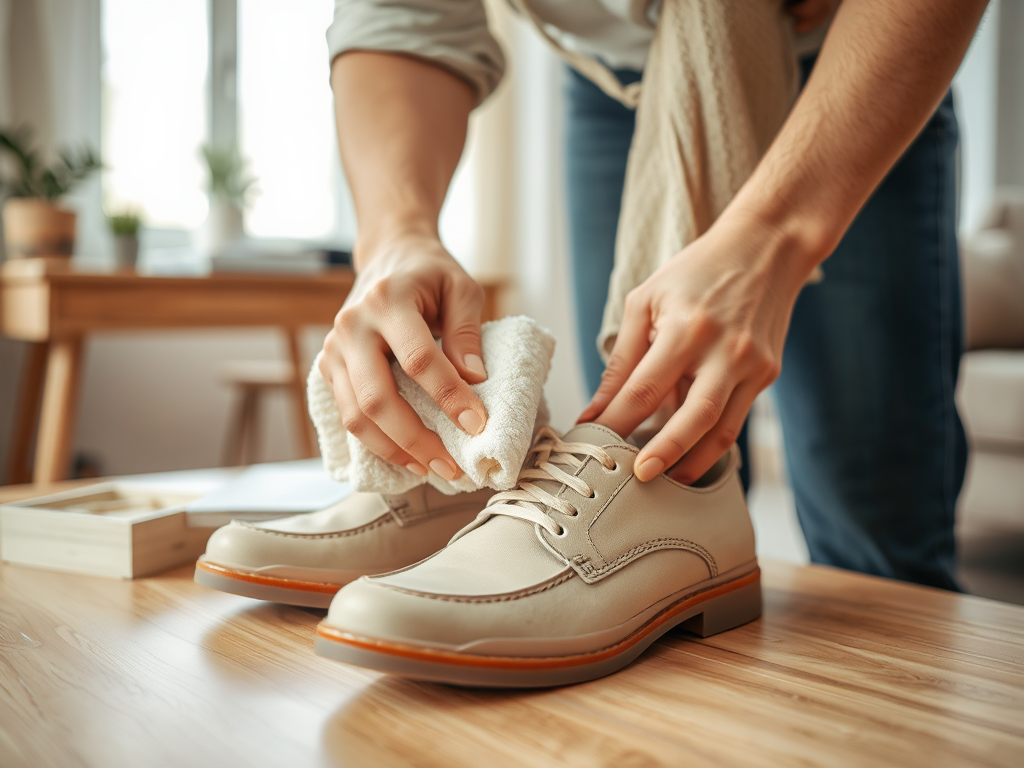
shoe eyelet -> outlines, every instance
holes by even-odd
[[[564,538],[567,534],[567,530],[564,526],[559,526],[559,532],[553,535],[558,538]]]
[[[574,507],[572,513],[568,515],[569,517],[574,518],[578,516],[579,514],[579,509],[575,508]]]
[[[612,467],[607,467],[602,464],[604,470],[609,473],[613,473],[619,470],[619,463],[616,461]]]

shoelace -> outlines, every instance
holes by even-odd
[[[585,462],[578,455],[588,456],[598,459],[607,471],[614,471],[618,465],[614,458],[600,447],[587,443],[563,441],[557,431],[550,427],[544,427],[539,432],[529,452],[514,489],[495,494],[473,522],[459,533],[456,538],[479,526],[492,516],[504,515],[540,525],[555,536],[562,536],[565,532],[563,527],[544,510],[551,509],[570,517],[575,517],[579,512],[567,499],[557,497],[532,481],[554,481],[571,489],[584,498],[594,498],[594,491],[586,482],[564,470],[563,465],[575,471]]]

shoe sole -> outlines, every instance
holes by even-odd
[[[561,657],[521,657],[473,655],[396,643],[352,635],[322,623],[318,626],[315,650],[320,655],[340,661],[413,679],[474,687],[550,687],[584,682],[616,672],[629,664],[665,633],[678,626],[704,638],[745,624],[761,616],[762,601],[759,568],[737,579],[684,596],[615,645],[595,652]]]
[[[197,562],[194,580],[198,584],[221,591],[261,600],[304,607],[328,608],[334,596],[344,585],[294,580],[236,571],[203,561]]]

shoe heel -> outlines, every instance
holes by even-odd
[[[680,623],[681,628],[694,633],[703,638],[738,627],[759,617],[762,609],[762,596],[759,578],[757,581],[709,600],[704,605],[702,612]]]

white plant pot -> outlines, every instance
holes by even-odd
[[[114,250],[116,266],[120,268],[135,268],[139,250],[139,240],[137,236],[133,235],[118,235],[114,237]]]
[[[211,257],[219,255],[227,243],[244,238],[244,219],[242,210],[228,201],[218,198],[213,198],[210,202],[209,212],[206,220],[198,232],[198,238],[197,247],[200,252]]]

